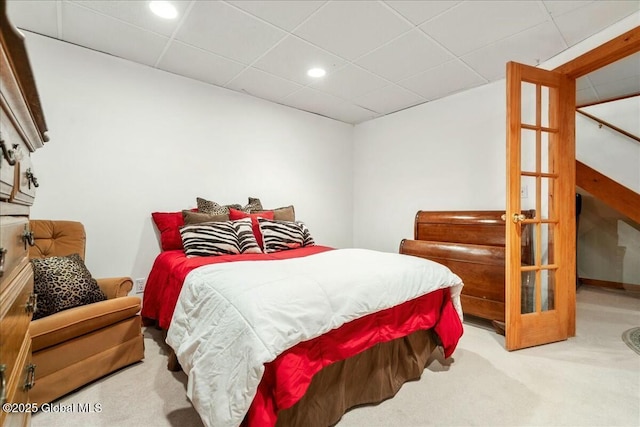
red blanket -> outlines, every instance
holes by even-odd
[[[314,375],[329,364],[355,355],[377,344],[408,335],[418,330],[434,328],[444,348],[446,357],[452,354],[462,333],[462,323],[452,304],[449,289],[442,289],[383,311],[355,320],[314,339],[300,343],[283,353],[265,367],[265,373],[244,423],[253,427],[274,426],[277,420],[277,412],[292,406],[304,395]],[[143,300],[142,317],[154,319],[162,329],[168,329],[184,280],[189,272],[200,266],[217,263],[256,260],[276,260],[307,256],[333,249],[325,246],[313,246],[268,254],[248,254],[227,256],[187,258],[183,251],[165,251],[158,256],[148,278]]]

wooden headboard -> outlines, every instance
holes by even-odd
[[[447,266],[464,281],[461,300],[464,313],[490,320],[505,321],[505,223],[501,218],[504,211],[418,211],[415,218],[414,240],[404,239],[400,244],[400,253],[426,258]],[[527,262],[532,257],[530,228],[523,226],[523,262]],[[524,211],[524,215],[529,218],[534,217],[535,211]]]

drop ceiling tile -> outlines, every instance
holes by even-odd
[[[323,91],[344,99],[353,99],[366,93],[387,86],[388,82],[354,65],[350,64],[320,79],[316,83],[310,84],[314,88]]]
[[[176,35],[176,39],[194,46],[243,63],[249,64],[266,52],[272,45],[284,37],[286,33],[270,24],[265,23],[246,13],[224,2],[202,1],[195,3]]]
[[[580,1],[582,0],[544,0],[543,2],[546,8],[550,14],[554,17],[558,16],[584,6],[590,3],[594,3],[594,0]]]
[[[66,41],[136,62],[148,65],[154,65],[168,41],[168,38],[141,29],[121,21],[95,12],[86,8],[65,1],[62,5],[62,39]]]
[[[415,25],[419,25],[432,18],[457,5],[460,1],[447,0],[443,1],[433,1],[397,0],[393,0],[391,1],[386,1],[387,5],[394,9]]]
[[[628,95],[634,93],[640,93],[640,76],[637,75],[632,77],[600,84],[594,86],[600,100],[607,100]]]
[[[285,97],[302,88],[303,86],[293,82],[272,75],[254,68],[248,68],[226,86],[227,88],[249,94],[261,98],[277,102],[281,102]]]
[[[414,92],[428,100],[433,100],[439,98],[486,83],[486,80],[480,77],[457,60],[454,60],[399,82],[398,84]],[[441,76],[447,76],[443,80]]]
[[[198,80],[203,82],[222,86],[242,71],[247,66],[180,42],[173,41],[158,64],[157,68]]]
[[[358,59],[356,63],[374,73],[394,82],[413,75],[453,59],[453,56],[428,38],[422,31],[415,29],[395,39],[389,43]]]
[[[115,18],[144,29],[168,36],[172,35],[189,4],[188,2],[172,2],[178,12],[178,16],[174,19],[164,19],[157,16],[149,9],[147,1],[111,1],[72,1],[72,3]]]
[[[265,55],[253,64],[254,67],[289,80],[305,85],[312,83],[315,80],[306,74],[308,69],[316,67],[324,68],[329,74],[346,64],[344,60],[294,36],[289,36],[276,46]]]
[[[353,60],[410,29],[411,25],[383,4],[371,1],[336,1],[327,3],[321,8],[308,20],[293,32],[304,39],[346,59]]]
[[[12,0],[7,2],[7,14],[11,23],[18,28],[34,32],[51,37],[58,38],[57,13],[57,3],[50,1],[24,1]]]
[[[381,114],[387,114],[412,106],[425,102],[427,100],[397,85],[390,85],[381,89],[370,92],[353,100],[356,104]]]
[[[587,75],[594,85],[598,85],[618,80],[625,79],[636,76],[640,76],[640,53],[635,53],[635,54],[628,56],[605,67],[599,69]]]
[[[577,79],[576,80],[576,90],[581,90],[592,87],[592,83],[589,80],[588,76],[584,76]]]
[[[589,86],[582,89],[576,91],[576,104],[577,106],[589,104],[600,100],[597,95],[595,91]]]
[[[308,87],[305,87],[284,98],[284,103],[295,108],[329,117],[330,117],[331,110],[344,103],[344,101],[334,96]]]
[[[622,19],[640,10],[640,1],[617,1],[610,0],[606,1],[595,1],[554,18],[556,24],[563,35],[567,43],[571,46],[583,40]]]
[[[275,25],[290,32],[308,17],[324,3],[324,1],[286,1],[242,0],[240,1],[230,1],[231,4],[242,9],[251,14]]]
[[[477,50],[460,58],[489,81],[494,81],[505,77],[506,63],[510,61],[514,61],[529,65],[536,66],[562,51],[567,47],[560,33],[552,22],[549,21]]]
[[[536,1],[467,1],[449,10],[419,27],[456,55],[460,56],[544,22],[548,16]]]
[[[328,116],[340,121],[352,124],[356,124],[381,116],[378,114],[369,110],[347,102],[346,102],[333,107],[329,115]]]

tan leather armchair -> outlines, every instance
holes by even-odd
[[[127,296],[132,287],[132,280],[126,276],[117,278],[95,279],[108,300],[65,310],[31,322],[30,329],[32,340],[32,361],[36,366],[36,384],[30,391],[30,401],[38,403],[50,402],[86,384],[121,368],[144,358],[143,336],[141,330],[141,319],[139,313],[141,306],[140,297]],[[30,226],[35,238],[35,245],[30,248],[30,258],[69,255],[77,252],[84,260],[86,236],[82,223],[70,221],[30,220]]]

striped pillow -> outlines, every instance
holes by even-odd
[[[285,250],[315,245],[315,242],[306,226],[301,222],[295,222],[272,220],[262,218],[258,218],[259,224],[263,239],[264,253],[270,253]]]
[[[262,253],[252,232],[251,218],[234,221],[210,222],[184,226],[180,230],[185,253],[189,257],[203,256],[232,255],[246,253]]]

